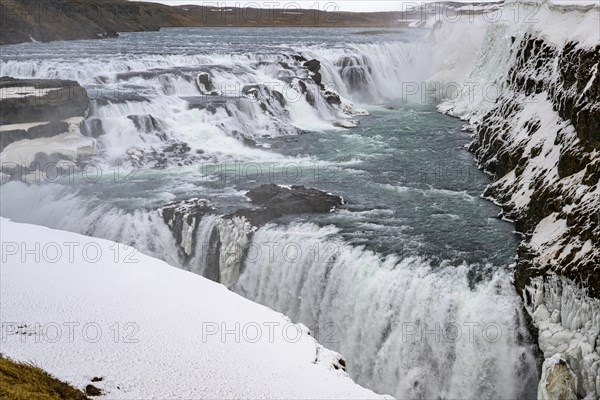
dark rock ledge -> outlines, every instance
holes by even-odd
[[[0,99],[2,107],[0,109],[0,125],[27,123],[54,120],[61,120],[73,117],[84,117],[89,107],[89,101],[85,89],[76,82],[68,80],[42,79],[19,79],[3,76],[0,80]]]
[[[244,217],[253,225],[259,227],[271,221],[284,215],[302,214],[309,213],[326,213],[331,212],[343,204],[342,198],[319,190],[300,186],[283,187],[275,184],[267,184],[251,190],[247,194],[248,198],[255,204],[262,207],[250,209],[251,208],[240,209],[227,217]]]
[[[47,162],[74,161],[76,157],[94,153],[96,148],[95,139],[84,137],[80,131],[80,124],[88,113],[90,104],[85,89],[75,81],[44,79],[17,79],[9,77],[0,77],[0,150],[2,154],[2,171],[15,179],[20,177],[23,169],[29,170],[33,163],[41,169]],[[53,154],[46,154],[46,147],[37,139],[58,137]],[[31,143],[22,141],[31,139]]]
[[[203,257],[202,261],[205,265],[204,276],[215,281],[227,284],[236,282],[221,282],[222,275],[233,272],[233,276],[240,276],[248,247],[243,245],[236,246],[234,250],[238,252],[238,256],[228,262],[221,258],[221,250],[222,246],[221,237],[223,230],[231,234],[231,229],[238,229],[240,234],[244,236],[244,243],[249,243],[256,228],[260,227],[285,215],[294,215],[312,213],[325,213],[332,212],[343,204],[342,198],[316,189],[299,186],[283,187],[273,184],[266,184],[251,190],[246,195],[258,208],[243,208],[224,216],[212,227],[208,238],[202,238],[209,241],[202,244]],[[197,260],[196,256],[198,233],[201,221],[206,216],[210,214],[218,214],[218,208],[207,200],[195,198],[187,200],[168,204],[158,210],[160,214],[172,233],[180,252],[180,258],[192,271],[198,266],[188,265],[193,260]],[[247,226],[241,230],[242,225]]]

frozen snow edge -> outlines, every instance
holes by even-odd
[[[540,399],[575,398],[575,396],[553,397],[551,391],[548,377],[552,375],[552,369],[561,358],[566,362],[565,369],[576,378],[569,384],[568,374],[562,373],[568,377],[562,379],[563,383],[560,388],[561,393],[575,395],[583,390],[587,395],[585,399],[593,400],[600,391],[600,300],[589,297],[585,291],[564,277],[553,275],[548,278],[535,277],[526,290],[525,307],[538,331],[539,345],[545,359],[538,395]]]
[[[285,316],[248,300],[207,279],[171,266],[159,260],[137,253],[135,249],[108,241],[32,225],[16,223],[0,217],[0,231],[2,239],[2,267],[0,271],[0,296],[2,307],[2,353],[16,360],[33,362],[62,380],[82,389],[96,376],[103,380],[92,383],[103,391],[101,398],[119,399],[264,398],[387,398],[355,384],[343,370],[345,363],[340,355],[318,344],[306,327],[293,323]]]

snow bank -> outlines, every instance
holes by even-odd
[[[2,353],[17,360],[33,362],[61,379],[83,388],[96,376],[103,379],[92,384],[102,389],[106,399],[282,398],[378,398],[376,394],[355,384],[343,370],[345,366],[340,355],[324,349],[310,335],[305,327],[291,323],[285,316],[245,299],[202,277],[170,266],[161,261],[136,253],[134,249],[103,240],[0,219],[2,246],[1,291]]]

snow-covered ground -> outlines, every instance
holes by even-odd
[[[0,219],[2,258],[0,273],[0,311],[2,326],[0,352],[16,360],[33,362],[63,380],[83,389],[95,376],[103,379],[92,384],[103,390],[106,399],[284,398],[379,398],[376,394],[355,384],[342,369],[341,356],[322,347],[311,337],[305,327],[291,323],[287,317],[247,300],[200,276],[170,266],[163,262],[138,253],[134,249],[108,241]]]

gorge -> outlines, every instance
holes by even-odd
[[[557,398],[556,393],[596,400],[600,393],[600,219],[600,136],[600,8],[593,6],[514,0],[485,14],[481,10],[458,21],[432,17],[419,27],[402,27],[386,32],[356,34],[357,28],[171,28],[153,32],[127,32],[114,39],[20,44],[2,47],[2,114],[0,215],[16,222],[31,223],[113,241],[225,285],[229,289],[305,325],[323,346],[343,354],[345,371],[361,386],[399,398]],[[69,110],[51,111],[44,102],[63,98],[69,92]],[[29,110],[32,101],[48,112],[14,112],[20,105]],[[568,377],[558,389],[551,378],[561,373]]]

